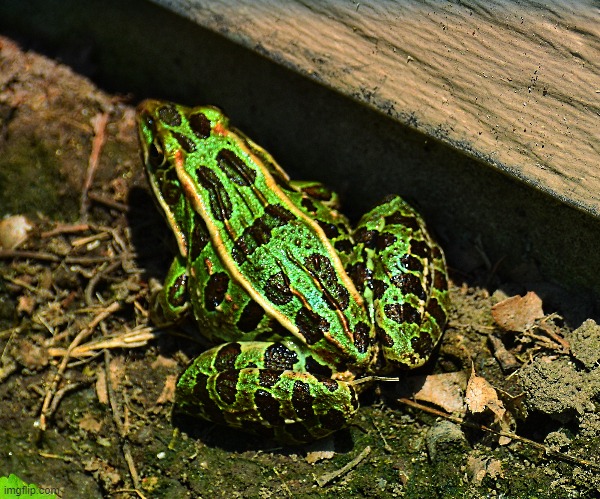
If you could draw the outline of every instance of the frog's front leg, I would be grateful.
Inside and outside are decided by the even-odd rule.
[[[195,359],[178,379],[175,406],[175,411],[273,438],[283,443],[302,443],[325,437],[350,423],[354,417],[358,408],[357,394],[351,383],[332,379],[324,372],[328,369],[316,362],[310,356],[306,357],[301,346],[291,341],[277,342],[240,342],[226,343],[205,352]]]
[[[150,317],[153,323],[159,325],[171,322],[175,322],[182,318],[188,313],[189,307],[189,303],[187,283],[188,279],[186,260],[179,256],[173,260],[164,283],[163,287],[152,293],[150,300]]]

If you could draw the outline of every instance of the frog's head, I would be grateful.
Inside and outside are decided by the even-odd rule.
[[[190,108],[165,101],[147,100],[139,104],[137,112],[138,134],[140,142],[142,158],[152,190],[156,199],[176,237],[181,255],[186,257],[187,249],[186,235],[188,231],[190,202],[195,193],[186,191],[185,177],[192,173],[191,170],[200,165],[205,157],[211,154],[210,139],[214,129],[224,128],[228,126],[227,119],[219,109],[209,106]]]

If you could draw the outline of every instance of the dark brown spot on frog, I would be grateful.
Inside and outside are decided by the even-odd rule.
[[[397,237],[393,234],[388,232],[383,232],[376,235],[374,241],[374,245],[375,249],[381,251],[391,246],[397,241]]]
[[[408,303],[396,303],[392,304],[384,305],[384,312],[387,318],[399,324],[409,323],[420,324],[421,318],[418,310]]]
[[[238,329],[243,332],[250,332],[255,330],[265,314],[264,310],[258,303],[251,299],[246,305],[243,310],[237,323]]]
[[[447,318],[446,312],[444,310],[440,305],[437,299],[431,298],[427,304],[426,310],[435,320],[440,328],[444,329],[443,328],[446,322]]]
[[[208,118],[202,113],[198,112],[190,115],[189,120],[189,125],[193,132],[197,137],[201,139],[205,139],[209,137],[211,132],[211,124]]]
[[[171,132],[172,136],[176,139],[182,149],[188,153],[194,152],[196,150],[196,146],[194,142],[188,137],[178,132]]]
[[[433,284],[434,288],[441,290],[445,290],[449,287],[448,286],[447,278],[444,272],[438,270],[434,270]]]
[[[421,229],[420,223],[416,216],[412,215],[406,215],[399,211],[397,211],[392,214],[384,218],[386,225],[399,225],[410,229],[414,231],[417,231]]]
[[[333,196],[333,192],[325,186],[320,184],[316,185],[306,186],[302,188],[302,191],[312,198],[325,202],[331,200]]]
[[[275,371],[271,369],[259,369],[259,383],[261,387],[270,388],[274,386],[280,378],[280,371]]]
[[[282,206],[278,204],[270,204],[264,207],[265,215],[268,215],[270,222],[268,225],[273,228],[278,226],[282,226],[295,219],[295,216],[288,210]]]
[[[154,171],[164,167],[166,164],[162,146],[159,147],[156,143],[157,139],[148,146],[148,157],[147,155],[148,166]]]
[[[168,294],[168,301],[171,306],[175,308],[182,307],[188,302],[187,283],[188,276],[185,273],[178,276],[173,284],[169,287]]]
[[[338,253],[349,254],[353,251],[354,247],[353,242],[348,239],[343,239],[339,240],[334,243],[334,247]]]
[[[214,365],[214,369],[217,371],[224,371],[232,369],[235,369],[235,364],[241,352],[241,348],[240,343],[228,343],[221,346],[215,356]]]
[[[361,227],[355,231],[354,236],[355,242],[358,244],[364,244],[366,248],[375,249],[376,239],[378,232],[373,230],[369,230],[364,227]]]
[[[410,245],[410,253],[414,255],[420,256],[422,258],[426,260],[431,260],[431,248],[429,244],[424,241],[411,240]]]
[[[302,307],[296,315],[295,319],[295,323],[299,330],[299,332],[304,338],[308,345],[312,345],[324,338],[324,333],[329,330],[329,325],[328,321],[306,307]]]
[[[190,245],[190,257],[192,262],[195,262],[203,250],[210,241],[210,237],[204,220],[194,211],[193,218],[193,228],[189,243]]]
[[[387,283],[379,279],[373,279],[369,285],[373,292],[373,298],[376,300],[381,299],[389,286]]]
[[[422,300],[426,299],[426,293],[423,287],[420,279],[417,275],[410,273],[403,273],[397,275],[392,278],[392,282],[395,286],[401,290],[402,294],[406,294],[409,293],[414,295],[418,298]]]
[[[179,205],[183,203],[183,195],[181,187],[175,171],[172,167],[168,169],[157,171],[154,176],[155,179],[160,191],[162,198],[168,206],[174,209]]]
[[[347,289],[338,282],[337,276],[329,258],[317,253],[313,253],[309,257],[305,258],[304,262],[306,270],[318,281],[321,286],[323,299],[331,310],[345,310],[349,304],[349,293]]]
[[[211,275],[206,286],[205,297],[205,309],[209,311],[214,311],[218,305],[222,303],[228,288],[230,279],[225,272],[218,272]]]
[[[310,214],[314,214],[316,211],[316,207],[311,199],[306,197],[302,197],[301,204],[304,209]]]
[[[240,264],[255,252],[257,248],[269,242],[271,235],[273,229],[285,224],[294,218],[291,212],[279,205],[272,204],[264,207],[265,212],[253,222],[250,226],[246,227],[240,237],[235,241],[232,255],[236,263]]]
[[[267,280],[264,291],[265,291],[265,295],[269,301],[276,305],[283,305],[288,303],[292,300],[293,296],[290,286],[290,281],[287,275],[283,272],[278,272],[278,273],[271,275]]]
[[[228,220],[231,217],[233,210],[232,204],[229,196],[221,181],[212,170],[205,166],[201,166],[196,169],[196,176],[199,183],[208,193],[210,207],[214,218],[220,221]]]
[[[249,186],[253,184],[256,178],[256,171],[252,168],[234,152],[228,149],[221,149],[216,156],[220,168],[231,181],[241,186]]]
[[[311,356],[306,356],[304,364],[306,371],[312,374],[316,374],[322,376],[326,378],[330,378],[332,376],[333,372],[331,368],[318,362]]]
[[[364,262],[358,262],[345,269],[347,273],[351,279],[354,283],[358,291],[362,293],[365,289],[365,285],[371,280],[373,272],[372,270],[367,268]]]
[[[187,390],[182,390],[180,395],[176,395],[176,409],[181,408],[182,412],[195,416],[202,416],[216,423],[223,423],[225,422],[223,413],[211,396],[207,387],[208,377],[199,371],[195,378],[191,393]]]
[[[376,335],[379,342],[382,346],[390,348],[394,346],[394,341],[392,337],[382,328],[378,325],[376,323],[375,327]]]
[[[328,391],[332,393],[338,390],[339,388],[339,383],[336,381],[332,379],[328,378],[320,378],[319,381]]]
[[[216,374],[215,383],[215,390],[219,397],[225,404],[230,405],[235,403],[238,391],[237,386],[240,370],[229,370],[227,371]]]
[[[254,403],[258,412],[263,419],[273,425],[284,425],[284,418],[279,414],[280,404],[272,394],[262,389],[257,389],[254,394]]]
[[[264,368],[283,370],[293,370],[298,358],[297,354],[293,351],[289,349],[284,345],[280,343],[274,343],[265,349],[264,356]]]
[[[412,350],[418,354],[422,358],[428,357],[431,353],[435,345],[434,344],[429,332],[425,330],[421,330],[418,337],[411,339],[411,344]]]
[[[317,220],[318,225],[321,227],[325,234],[328,239],[333,239],[339,236],[340,235],[338,227],[334,224],[333,223],[329,223],[319,220]]]
[[[400,258],[400,263],[408,270],[419,272],[423,272],[423,265],[421,261],[416,257],[410,254],[406,254]]]
[[[314,417],[313,405],[314,398],[310,392],[310,386],[306,383],[297,380],[293,383],[292,404],[296,413],[299,418],[306,420]]]
[[[359,353],[365,353],[369,347],[370,341],[370,327],[366,323],[362,322],[358,322],[355,328],[354,333],[354,344],[357,349]]]
[[[165,105],[158,109],[158,116],[161,121],[168,126],[175,127],[180,126],[182,122],[181,115],[175,107],[171,105]]]

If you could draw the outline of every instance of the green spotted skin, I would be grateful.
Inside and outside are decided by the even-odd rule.
[[[449,306],[445,265],[441,249],[430,237],[420,216],[398,196],[390,196],[362,217],[354,230],[339,210],[338,196],[317,182],[292,181],[269,154],[240,131],[230,126],[228,118],[217,108],[209,106],[190,108],[163,101],[145,101],[138,109],[138,126],[142,156],[154,195],[175,236],[179,250],[153,306],[152,315],[156,322],[176,321],[192,312],[202,334],[217,346],[197,357],[178,379],[175,410],[288,443],[300,443],[323,437],[351,423],[358,408],[355,380],[366,375],[389,374],[399,369],[418,367],[426,362],[442,335]]]

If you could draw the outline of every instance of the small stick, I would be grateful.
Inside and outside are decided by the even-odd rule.
[[[349,462],[341,468],[330,473],[322,475],[322,476],[316,479],[317,484],[321,487],[325,486],[339,477],[345,474],[356,466],[370,454],[371,450],[370,446],[367,446],[358,456]]]
[[[117,429],[119,435],[122,440],[122,450],[124,457],[129,469],[130,475],[134,485],[135,489],[140,489],[140,478],[134,462],[129,443],[126,439],[126,431],[122,421],[121,411],[118,405],[110,379],[110,361],[111,359],[109,350],[104,350],[105,354],[104,358],[105,362],[105,370],[107,382],[107,390],[109,401],[113,416],[113,420]]]
[[[129,206],[101,195],[93,192],[88,192],[88,198],[101,204],[103,204],[118,211],[125,212],[129,211]]]
[[[56,393],[58,385],[67,367],[71,353],[83,340],[93,333],[96,326],[102,321],[118,310],[120,306],[119,302],[114,302],[103,310],[91,321],[89,325],[80,331],[70,344],[61,362],[50,386],[46,393],[40,414],[39,421],[39,427],[42,432],[46,430],[46,423],[47,419],[52,413],[50,410],[52,399]]]
[[[108,113],[101,113],[92,118],[92,123],[94,130],[94,137],[92,143],[92,148],[88,163],[87,174],[82,189],[80,211],[80,216],[82,220],[86,220],[89,205],[88,192],[93,182],[93,180],[99,161],[100,153],[106,138],[105,131],[108,120]]]
[[[60,262],[61,258],[56,255],[50,253],[44,252],[31,251],[19,250],[0,250],[0,259],[17,258],[21,258],[45,261]]]
[[[514,440],[519,441],[544,452],[548,455],[569,463],[583,465],[591,468],[595,470],[600,470],[600,465],[590,461],[577,458],[551,449],[544,445],[534,441],[509,432],[499,430],[495,430],[486,426],[470,422],[423,405],[406,398],[400,398],[396,400],[401,403],[409,406],[451,421],[461,426],[479,430],[508,438]]]
[[[46,238],[51,237],[65,233],[66,234],[82,232],[90,229],[89,224],[61,224],[55,228],[45,232],[42,232],[40,236],[42,238]]]

